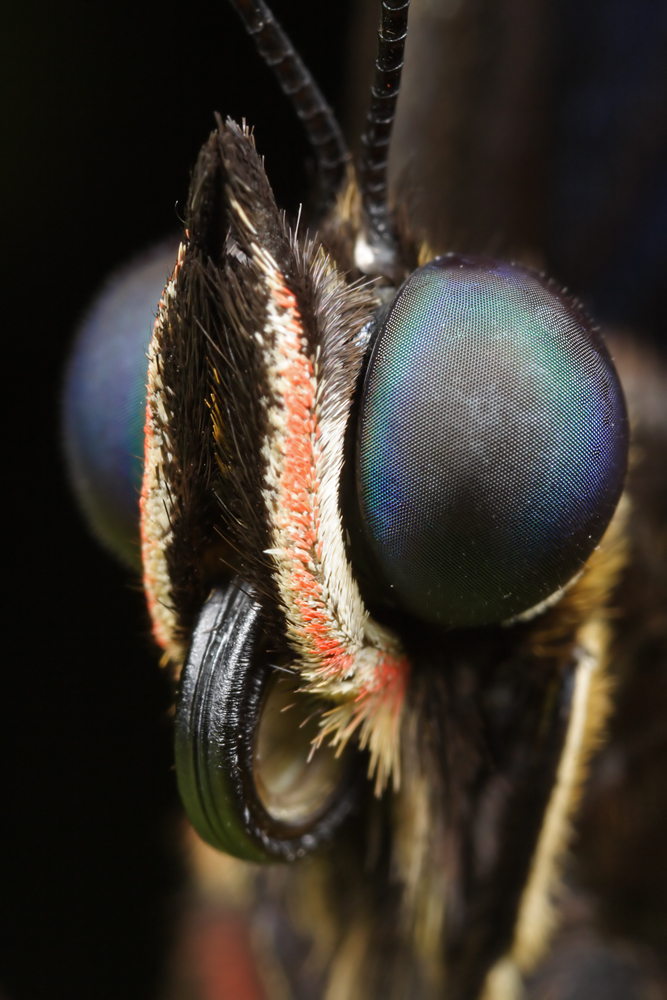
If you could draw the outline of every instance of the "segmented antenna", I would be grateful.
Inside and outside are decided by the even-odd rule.
[[[368,231],[363,245],[358,244],[355,253],[358,265],[368,273],[380,273],[390,270],[396,255],[393,231],[387,203],[387,170],[390,142],[404,59],[404,53],[410,0],[382,0],[374,83],[371,90],[371,106],[367,116],[366,132],[362,137],[363,151],[359,166],[359,181],[363,205],[367,217]]]
[[[303,124],[316,157],[320,181],[322,202],[328,202],[333,197],[343,181],[350,156],[342,132],[333,112],[311,75],[267,5],[261,0],[230,0],[231,4],[239,14],[262,59],[274,72],[282,90],[292,103],[297,115]]]

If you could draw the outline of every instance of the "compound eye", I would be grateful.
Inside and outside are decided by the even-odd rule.
[[[572,580],[600,540],[619,499],[627,466],[628,426],[622,391],[612,362],[598,334],[577,305],[536,274],[522,268],[486,259],[447,255],[417,270],[397,293],[373,346],[361,397],[357,461],[357,490],[363,529],[377,565],[397,603],[419,618],[448,627],[468,627],[505,621],[539,606]]]
[[[139,545],[139,496],[142,484],[147,370],[147,353],[158,303],[176,259],[178,244],[171,240],[150,250],[114,276],[92,305],[80,328],[68,367],[64,397],[64,441],[71,482],[94,535],[121,560],[134,568],[140,568]]]

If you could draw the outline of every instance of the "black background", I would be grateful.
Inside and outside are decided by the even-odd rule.
[[[113,564],[86,532],[66,484],[60,452],[59,401],[65,359],[78,319],[108,273],[139,250],[180,229],[178,204],[184,205],[190,169],[218,111],[253,124],[279,203],[293,212],[307,189],[308,144],[269,72],[262,66],[236,15],[223,2],[91,4],[68,0],[58,4],[16,2],[2,11],[2,329],[5,414],[3,428],[3,561],[5,625],[1,691],[0,988],[11,999],[147,1000],[156,995],[179,874],[174,839],[177,806],[171,761],[168,688],[159,670],[140,593],[131,577]],[[347,24],[345,3],[275,2],[276,12],[334,104],[341,104]]]

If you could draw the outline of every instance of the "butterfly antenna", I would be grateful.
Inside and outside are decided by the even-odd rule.
[[[321,189],[320,196],[324,205],[331,201],[342,184],[350,156],[338,121],[312,76],[295,50],[287,35],[263,0],[229,0],[243,22],[265,64],[272,69],[282,90],[291,102],[306,131],[316,157]]]
[[[403,66],[410,0],[382,0],[374,83],[371,90],[371,105],[367,117],[366,129],[362,139],[363,150],[359,166],[359,182],[367,229],[357,243],[355,250],[355,261],[361,270],[368,274],[384,274],[390,278],[396,267],[397,251],[392,222],[387,203],[387,170],[390,144]]]

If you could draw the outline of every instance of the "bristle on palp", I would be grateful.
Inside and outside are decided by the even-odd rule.
[[[272,519],[275,572],[286,613],[289,639],[299,657],[298,664],[309,690],[340,703],[323,717],[321,735],[342,748],[359,726],[361,746],[369,745],[378,793],[392,773],[397,786],[399,723],[409,664],[391,633],[370,622],[345,552],[338,501],[343,455],[343,441],[350,402],[345,394],[349,373],[342,370],[342,355],[331,348],[359,330],[363,314],[345,319],[345,288],[324,259],[302,259],[313,284],[313,299],[328,299],[320,314],[322,339],[313,364],[296,298],[267,254],[258,253],[270,293],[265,331],[267,368],[276,396],[269,423],[272,431],[264,445],[267,467],[266,503]],[[350,337],[346,346],[352,352],[354,342]]]
[[[393,635],[369,619],[346,555],[338,499],[343,457],[343,443],[355,382],[364,355],[357,336],[376,304],[369,287],[347,285],[320,248],[308,242],[302,249],[276,214],[271,240],[261,237],[268,213],[257,220],[256,199],[246,200],[249,187],[235,170],[228,170],[228,198],[233,234],[247,255],[254,286],[261,285],[265,312],[261,328],[246,331],[262,360],[268,393],[259,404],[264,408],[266,433],[260,449],[266,476],[262,492],[271,538],[266,554],[270,556],[286,624],[287,637],[308,690],[337,703],[322,719],[321,737],[342,748],[358,728],[362,747],[368,744],[378,792],[391,776],[398,785],[398,746],[401,710],[408,673],[408,663]],[[228,124],[224,144],[231,144],[238,164],[237,143],[249,141]],[[248,303],[236,311],[248,313]]]
[[[379,794],[391,777],[398,786],[400,719],[410,665],[394,636],[369,618],[346,554],[339,503],[344,437],[366,342],[358,335],[378,305],[371,286],[347,283],[320,247],[291,233],[277,207],[252,135],[230,121],[220,126],[203,149],[193,177],[187,216],[188,238],[157,325],[152,349],[155,366],[166,371],[149,386],[150,431],[154,424],[164,444],[145,486],[145,531],[154,521],[160,537],[145,550],[146,583],[156,636],[178,666],[192,616],[217,578],[236,574],[260,595],[267,623],[286,638],[307,690],[333,705],[323,716],[319,738],[342,749],[355,732],[370,751],[370,767]],[[198,395],[190,389],[186,366],[192,357],[204,390]]]

